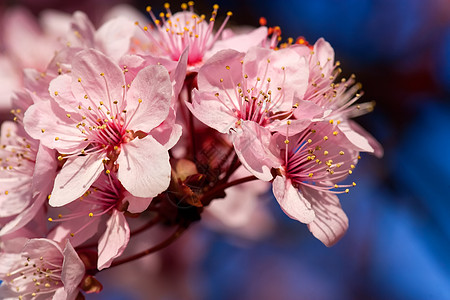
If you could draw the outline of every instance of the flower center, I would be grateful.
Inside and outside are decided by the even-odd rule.
[[[150,6],[147,7],[147,11],[152,19],[156,29],[149,31],[148,26],[141,27],[149,38],[162,52],[173,60],[178,60],[185,48],[189,46],[188,64],[191,65],[201,62],[206,51],[209,50],[219,37],[225,26],[232,14],[229,11],[226,18],[217,32],[214,35],[213,29],[219,6],[214,4],[212,14],[209,22],[205,21],[205,15],[198,15],[193,12],[194,1],[190,1],[187,4],[182,2],[181,7],[183,11],[172,15],[169,4],[165,2],[166,13],[161,12],[159,15],[160,19],[156,18],[152,11]]]

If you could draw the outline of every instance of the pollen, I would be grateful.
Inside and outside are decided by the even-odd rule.
[[[340,151],[339,154],[340,155],[344,155],[345,154],[344,151]]]
[[[55,137],[55,141],[58,141],[59,139],[59,137]]]
[[[45,131],[45,129],[42,128],[41,131],[43,134]]]
[[[93,217],[93,213],[91,213],[93,212],[89,213],[89,217],[93,218],[91,217]]]
[[[54,93],[55,96],[58,96],[59,93],[56,91]]]

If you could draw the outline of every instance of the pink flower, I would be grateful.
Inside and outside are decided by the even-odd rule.
[[[139,213],[145,210],[151,202],[152,198],[141,198],[133,196],[123,189],[116,177],[112,174],[106,175],[102,174],[100,177],[84,195],[75,201],[53,212],[60,212],[57,217],[48,219],[50,222],[60,224],[50,233],[49,237],[60,243],[67,239],[75,246],[78,246],[93,236],[98,232],[99,225],[106,223],[106,229],[100,237],[98,247],[98,270],[109,267],[112,261],[123,253],[127,245],[130,238],[130,229],[123,212],[126,210],[132,213]]]
[[[271,131],[286,130],[287,121],[291,119],[296,109],[301,110],[303,114],[308,115],[309,119],[298,122],[292,120],[291,130],[301,131],[310,124],[310,119],[322,113],[322,109],[301,99],[307,87],[309,73],[305,58],[292,49],[283,49],[278,51],[257,47],[253,47],[246,54],[231,50],[222,50],[206,62],[204,66],[200,68],[198,76],[198,90],[194,90],[192,103],[187,103],[188,108],[200,121],[222,133],[231,133],[235,149],[242,163],[257,177],[267,181],[273,178],[269,169],[279,166],[278,160],[271,155],[270,146]]]
[[[349,140],[336,125],[325,122],[314,123],[306,130],[293,136],[285,137],[279,133],[274,136],[274,140],[280,149],[280,157],[283,162],[279,174],[273,182],[273,192],[283,211],[290,217],[308,225],[311,232],[327,246],[331,246],[339,240],[345,232],[348,226],[348,220],[339,203],[337,194],[350,192],[348,188],[357,184],[346,185],[337,184],[351,174],[359,157],[359,150]]]
[[[24,244],[14,240],[8,241],[4,250],[0,255],[0,278],[3,282],[0,286],[0,294],[8,299],[14,297],[20,299],[46,299],[71,300],[75,299],[78,293],[77,287],[80,283],[85,273],[85,267],[70,243],[67,243],[63,251],[58,244],[51,240],[47,239],[30,239]]]
[[[370,102],[355,104],[364,93],[358,91],[362,88],[360,83],[356,83],[354,74],[349,79],[343,78],[338,81],[341,72],[340,63],[334,61],[334,51],[330,44],[321,37],[314,45],[312,50],[306,46],[294,46],[293,48],[308,59],[310,71],[308,87],[304,95],[303,100],[311,102],[324,109],[324,119],[336,121],[340,123],[339,127],[347,137],[353,143],[364,151],[373,152],[380,157],[384,154],[381,146],[371,135],[350,119],[367,113],[373,110],[374,103]],[[296,115],[299,120],[304,116]]]
[[[169,4],[164,4],[168,14],[160,13],[161,20],[158,20],[153,13],[150,6],[146,8],[155,25],[155,31],[143,26],[143,30],[147,32],[147,36],[157,48],[158,53],[163,56],[167,56],[173,60],[178,60],[185,48],[189,47],[189,51],[188,64],[192,65],[202,61],[205,52],[211,48],[214,43],[219,37],[225,25],[232,14],[229,11],[225,20],[219,30],[214,35],[213,29],[218,8],[218,4],[214,6],[214,10],[209,21],[205,21],[205,15],[199,16],[193,12],[193,4],[189,6],[191,10],[187,11],[188,4],[181,4],[183,11],[172,15]]]
[[[0,149],[0,166],[2,170],[0,173],[0,182],[2,189],[0,192],[0,217],[14,217],[7,222],[0,230],[0,237],[11,233],[21,228],[31,221],[44,204],[51,189],[53,179],[56,173],[56,159],[54,151],[39,145],[37,141],[32,139],[24,132],[23,127],[18,124],[13,122],[5,121],[1,127],[1,141],[3,146]]]
[[[225,49],[234,49],[240,51],[246,51],[251,47],[260,44],[265,39],[267,32],[267,28],[262,27],[255,30],[238,35],[231,35],[226,39],[221,40],[219,39],[232,13],[228,12],[226,17],[218,30],[214,32],[214,27],[219,6],[214,4],[212,15],[209,21],[205,20],[205,15],[200,16],[194,13],[192,1],[187,4],[183,3],[181,7],[184,11],[172,14],[169,4],[165,3],[166,14],[160,13],[161,20],[157,19],[153,13],[151,7],[147,7],[147,11],[152,19],[155,26],[149,28],[146,26],[142,28],[151,42],[150,48],[150,52],[160,57],[166,57],[174,61],[178,60],[185,49],[189,48],[188,65],[190,66],[189,70],[193,71],[216,52]]]
[[[60,159],[67,159],[56,178],[50,201],[51,206],[61,206],[71,202],[84,194],[105,168],[107,173],[117,171],[118,177],[123,186],[133,195],[139,197],[153,197],[166,189],[170,181],[170,167],[167,149],[160,144],[148,133],[162,122],[168,115],[172,91],[172,85],[167,72],[163,66],[150,66],[141,70],[131,84],[127,86],[122,70],[107,57],[95,50],[83,50],[73,58],[71,75],[64,74],[53,80],[49,89],[52,99],[34,104],[26,111],[24,119],[25,128],[32,137],[40,140],[42,144],[61,153]]]

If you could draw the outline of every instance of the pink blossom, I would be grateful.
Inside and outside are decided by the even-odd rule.
[[[71,300],[75,299],[78,293],[77,287],[80,283],[85,273],[85,267],[81,260],[70,243],[67,243],[63,251],[58,244],[51,240],[47,239],[32,239],[23,244],[20,240],[16,241],[12,240],[7,242],[6,247],[0,255],[0,277],[3,282],[0,286],[0,293],[3,297],[17,299],[49,299],[60,300],[64,299]]]
[[[355,104],[364,93],[358,91],[362,88],[360,83],[356,83],[354,74],[347,79],[343,78],[338,81],[341,71],[339,62],[335,62],[334,57],[334,51],[330,44],[321,37],[314,45],[312,50],[306,46],[293,46],[292,48],[308,58],[310,71],[309,76],[309,83],[303,99],[311,102],[323,108],[324,112],[324,119],[338,121],[342,123],[339,127],[347,137],[353,143],[364,151],[373,152],[379,157],[383,155],[383,150],[381,146],[372,136],[350,119],[367,113],[373,110],[374,103],[370,102]],[[296,115],[299,120],[304,116]]]
[[[2,124],[1,131],[0,166],[1,167],[0,178],[2,189],[0,193],[0,217],[14,217],[7,222],[0,231],[0,236],[13,232],[21,228],[31,221],[43,205],[52,186],[52,181],[56,172],[56,158],[53,151],[44,147],[39,145],[37,141],[32,139],[24,132],[23,127],[16,123],[6,121]]]
[[[187,47],[189,49],[188,64],[190,66],[189,70],[196,71],[199,66],[216,52],[225,49],[234,49],[240,51],[246,51],[252,46],[259,45],[265,38],[268,30],[264,27],[243,34],[230,36],[226,39],[220,40],[220,36],[232,13],[228,12],[226,17],[218,30],[214,32],[214,27],[219,6],[214,4],[212,15],[209,21],[205,20],[205,15],[200,16],[194,13],[193,2],[181,5],[182,11],[172,15],[169,4],[165,4],[167,14],[161,13],[160,15],[161,19],[157,19],[149,6],[147,10],[155,25],[149,28],[146,26],[142,28],[151,42],[150,47],[150,53],[153,53],[159,57],[166,57],[172,60],[178,60],[180,56]]]
[[[64,74],[53,80],[49,89],[52,99],[34,104],[26,111],[24,119],[25,128],[32,137],[40,140],[42,144],[61,153],[60,159],[68,159],[56,178],[50,202],[52,206],[61,206],[71,202],[84,194],[105,168],[107,172],[118,172],[118,179],[128,191],[137,197],[153,197],[166,189],[170,180],[170,169],[168,151],[148,133],[162,122],[168,115],[172,91],[172,86],[167,71],[161,66],[150,66],[141,70],[131,84],[127,86],[122,70],[108,58],[96,50],[83,50],[73,58],[71,75]]]
[[[356,185],[355,183],[348,185],[337,184],[352,173],[359,157],[359,151],[335,124],[327,122],[314,123],[306,130],[296,135],[285,137],[279,133],[274,136],[274,140],[281,150],[280,157],[283,162],[279,174],[273,182],[273,192],[283,211],[290,217],[306,224],[315,237],[322,241],[325,245],[330,246],[337,242],[345,232],[348,226],[348,219],[340,206],[337,194],[349,192],[349,188]]]
[[[283,49],[278,51],[257,47],[253,47],[246,53],[242,53],[232,50],[222,50],[206,62],[204,66],[200,68],[198,76],[198,90],[194,90],[192,103],[187,103],[188,108],[200,121],[222,133],[231,133],[235,149],[242,163],[257,177],[264,180],[271,180],[270,168],[278,166],[278,161],[271,155],[270,146],[271,131],[285,130],[287,121],[291,119],[296,109],[310,116],[308,120],[292,121],[291,130],[300,131],[310,124],[310,119],[322,113],[321,109],[301,99],[307,87],[309,73],[305,58],[292,49]]]
[[[52,211],[59,214],[56,217],[48,219],[53,223],[61,224],[51,232],[49,236],[56,241],[60,243],[67,239],[76,247],[98,233],[98,227],[106,225],[106,230],[99,236],[98,251],[98,270],[109,267],[111,263],[114,259],[122,254],[126,247],[130,238],[130,229],[124,214],[125,209],[132,213],[140,213],[146,209],[152,199],[135,197],[122,188],[119,182],[113,174],[105,175],[103,173],[87,192],[77,200],[59,209]]]

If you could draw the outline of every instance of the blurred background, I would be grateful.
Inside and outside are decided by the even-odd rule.
[[[266,17],[268,26],[281,26],[283,38],[302,36],[312,44],[320,37],[324,37],[334,48],[345,75],[355,74],[363,85],[364,101],[377,101],[374,113],[357,118],[358,122],[376,137],[384,147],[385,154],[382,160],[365,154],[352,175],[358,186],[340,197],[342,205],[350,220],[349,231],[335,246],[328,248],[310,234],[306,226],[290,219],[282,212],[269,191],[260,199],[270,213],[249,221],[246,229],[230,230],[208,225],[208,220],[195,224],[188,234],[164,251],[126,266],[104,271],[99,277],[105,288],[103,292],[87,299],[243,299],[306,299],[317,300],[372,299],[450,299],[450,0],[309,0],[263,1],[259,0],[215,1],[195,2],[195,10],[208,16],[214,3],[220,4],[219,17],[232,10],[233,16],[228,26],[239,25],[258,26],[260,17]],[[2,1],[1,14],[7,17],[9,8],[21,5],[37,17],[46,9],[57,9],[69,13],[78,9],[86,12],[95,24],[99,24],[105,12],[117,4],[128,4],[143,12],[148,4],[157,12],[162,11],[163,1],[121,1],[117,0],[91,1],[24,0],[20,1]],[[177,12],[181,2],[171,1],[172,10]]]

